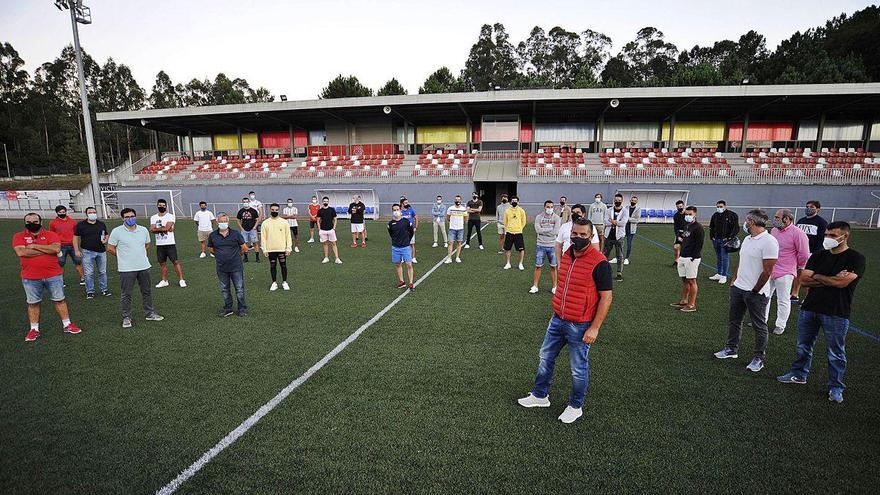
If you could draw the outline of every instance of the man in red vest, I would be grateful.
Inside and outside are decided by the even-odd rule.
[[[583,415],[582,408],[589,383],[589,362],[588,355],[590,347],[596,340],[601,326],[609,311],[612,300],[612,269],[606,258],[591,243],[594,225],[583,217],[573,222],[571,237],[572,246],[561,256],[557,289],[553,299],[553,315],[548,326],[540,352],[540,361],[532,392],[517,402],[524,407],[550,407],[549,394],[556,359],[563,346],[568,343],[572,376],[572,388],[567,407],[558,419],[564,423],[572,423]]]

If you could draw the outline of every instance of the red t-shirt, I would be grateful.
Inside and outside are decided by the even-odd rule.
[[[43,279],[52,277],[63,274],[63,270],[59,264],[57,255],[44,254],[43,255],[32,257],[19,257],[21,265],[21,278],[35,280]],[[28,246],[33,244],[48,245],[60,243],[58,234],[42,229],[36,235],[32,235],[29,231],[25,230],[17,233],[13,236],[13,247],[22,246]]]
[[[73,243],[74,230],[77,223],[78,222],[69,216],[64,219],[56,218],[50,221],[49,226],[49,230],[57,234],[61,244],[64,245],[69,245]]]
[[[316,221],[316,217],[318,212],[320,208],[320,205],[314,204],[309,204],[308,206],[310,218],[311,221]]]

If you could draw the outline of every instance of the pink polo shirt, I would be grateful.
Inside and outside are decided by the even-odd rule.
[[[809,246],[809,241],[806,233],[795,225],[793,223],[784,229],[772,228],[771,235],[777,240],[779,247],[779,252],[778,259],[771,274],[771,278],[775,279],[787,275],[792,275],[797,276],[797,270],[804,268],[810,255]]]

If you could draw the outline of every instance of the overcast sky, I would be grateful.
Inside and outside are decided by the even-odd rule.
[[[411,1],[327,0],[297,1],[273,0],[85,0],[92,9],[93,25],[81,26],[82,47],[101,63],[109,57],[130,66],[139,84],[149,91],[159,70],[165,70],[175,82],[215,76],[219,72],[246,78],[253,87],[266,86],[274,95],[285,94],[291,99],[314,99],[326,83],[339,73],[355,75],[374,91],[394,76],[413,94],[428,75],[444,64],[458,74],[483,23],[503,22],[514,44],[525,38],[532,27],[538,24],[548,30],[557,25],[571,31],[597,30],[613,38],[615,52],[646,24],[657,27],[680,49],[727,38],[735,40],[750,28],[764,34],[770,49],[796,31],[814,27],[843,12],[851,13],[870,4],[863,1],[835,0],[740,0],[721,3],[674,0],[581,0],[571,1],[531,0],[447,0],[440,2]],[[0,41],[10,41],[24,59],[29,72],[43,62],[54,59],[71,39],[69,17],[55,9],[52,0],[0,0]]]

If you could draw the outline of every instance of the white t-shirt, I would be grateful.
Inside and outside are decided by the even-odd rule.
[[[298,215],[298,209],[295,207],[289,207],[285,206],[282,211],[282,215]],[[290,227],[298,227],[298,219],[286,219]]]
[[[261,218],[264,216],[263,205],[263,203],[256,199],[250,199],[250,204],[249,206],[254,209],[258,212]]]
[[[571,231],[574,223],[570,221],[563,224],[562,225],[556,238],[556,243],[562,243],[562,251],[565,252],[571,245]],[[599,244],[598,229],[594,225],[591,243],[594,244]]]
[[[194,221],[198,222],[198,231],[209,232],[213,230],[212,222],[215,218],[214,214],[209,210],[200,210],[195,213],[193,217]]]
[[[748,236],[743,240],[739,254],[739,263],[736,280],[734,286],[745,291],[749,291],[753,289],[763,271],[763,259],[778,259],[779,246],[777,241],[769,232],[765,231],[756,236]],[[767,282],[760,290],[761,294],[768,295],[772,290]]]
[[[176,222],[175,215],[167,212],[161,216],[157,214],[152,215],[150,221],[152,226],[161,227],[165,227],[170,222]],[[157,246],[166,245],[174,245],[175,241],[174,232],[160,233],[156,232],[155,235],[155,243]]]
[[[463,230],[465,225],[465,219],[468,216],[467,209],[464,205],[457,206],[453,205],[446,210],[450,218],[449,223],[449,230]]]

